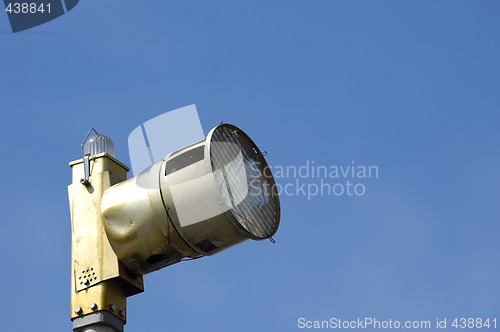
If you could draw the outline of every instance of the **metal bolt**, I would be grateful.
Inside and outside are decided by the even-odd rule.
[[[109,310],[111,311],[115,311],[117,309],[116,305],[112,304],[109,305]]]
[[[119,313],[120,318],[121,317],[125,317],[125,310],[120,310]]]
[[[84,277],[83,282],[85,285],[89,285],[90,283],[90,282],[86,277],[85,279]]]
[[[83,313],[83,309],[81,307],[77,306],[76,308],[75,306],[74,312],[79,315]]]
[[[89,307],[91,310],[96,310],[98,307],[96,303],[91,303]]]

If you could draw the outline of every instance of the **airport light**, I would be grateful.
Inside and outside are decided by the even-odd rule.
[[[214,254],[248,239],[256,240],[271,239],[277,230],[280,218],[280,204],[273,177],[262,153],[257,146],[241,129],[229,124],[221,124],[210,131],[206,139],[170,154],[134,178],[126,179],[128,168],[114,157],[114,148],[110,138],[96,133],[92,137],[87,136],[83,144],[83,158],[71,163],[73,182],[68,188],[72,223],[71,315],[74,331],[122,331],[126,320],[126,297],[140,293],[144,290],[143,275],[189,258],[197,258]]]

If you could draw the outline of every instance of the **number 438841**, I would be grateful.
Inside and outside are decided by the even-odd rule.
[[[28,14],[45,13],[50,14],[51,12],[51,4],[49,3],[39,3],[41,4],[35,3],[8,3],[6,10],[9,14]]]
[[[496,318],[491,319],[489,318],[484,319],[480,318],[455,318],[452,323],[452,327],[458,329],[480,329],[484,328],[488,329],[491,328],[496,329],[497,325],[497,321]]]

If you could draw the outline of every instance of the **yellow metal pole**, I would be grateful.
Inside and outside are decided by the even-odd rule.
[[[123,327],[126,322],[126,297],[143,292],[144,288],[142,276],[130,274],[119,260],[110,245],[104,230],[101,214],[101,201],[104,191],[113,185],[126,180],[127,167],[107,153],[102,153],[89,157],[88,164],[84,166],[84,158],[70,163],[72,170],[72,183],[68,188],[72,229],[71,282],[71,294],[70,317],[73,322],[74,332],[87,331],[123,331]],[[86,166],[89,171],[89,177],[87,181],[82,181]]]

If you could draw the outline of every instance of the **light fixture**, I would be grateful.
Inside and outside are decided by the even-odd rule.
[[[82,144],[83,158],[70,163],[72,170],[72,183],[68,188],[72,227],[71,296],[71,316],[74,331],[107,331],[122,332],[126,321],[126,298],[144,291],[143,275],[186,259],[193,259],[215,254],[225,249],[248,239],[258,240],[271,239],[277,230],[280,219],[280,202],[273,177],[262,153],[253,141],[241,130],[233,125],[221,124],[210,131],[206,139],[171,153],[134,178],[126,179],[128,168],[114,157],[114,146],[110,139],[92,129]]]
[[[206,139],[169,155],[138,176],[111,187],[103,195],[101,207],[105,230],[110,243],[121,262],[130,270],[139,274],[145,274],[177,262],[186,257],[193,258],[213,254],[247,239],[260,240],[272,237],[279,225],[280,211],[279,199],[275,188],[274,181],[263,155],[253,141],[240,128],[227,124],[222,124],[211,130]]]

